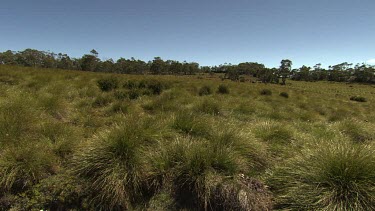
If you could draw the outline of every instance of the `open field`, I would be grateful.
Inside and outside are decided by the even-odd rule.
[[[195,76],[154,76],[110,74],[74,71],[38,69],[0,65],[0,209],[35,209],[66,210],[70,209],[137,210],[263,210],[280,209],[303,210],[375,210],[375,85],[368,85],[325,82],[309,82],[287,81],[287,85],[224,81],[207,75]],[[353,96],[365,97],[366,103],[349,100]],[[97,85],[100,80],[102,89]]]

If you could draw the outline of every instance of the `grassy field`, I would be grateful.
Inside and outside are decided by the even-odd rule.
[[[141,76],[0,66],[0,210],[14,209],[91,210],[273,210],[375,210],[375,86],[368,85],[322,82],[304,82],[288,81],[286,85],[223,81],[218,77],[202,76]],[[367,102],[358,102],[349,99],[354,96],[364,97]]]

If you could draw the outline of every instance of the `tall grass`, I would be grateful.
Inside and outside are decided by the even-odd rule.
[[[293,158],[289,160],[283,165],[276,168],[270,176],[269,183],[277,197],[276,208],[282,209],[305,210],[375,210],[375,158],[374,149],[367,145],[354,145],[346,141],[337,140],[329,142],[320,142],[308,146],[303,151]]]
[[[99,209],[130,209],[133,202],[137,200],[142,194],[142,189],[145,184],[147,187],[147,179],[142,167],[142,152],[145,147],[152,144],[157,137],[157,133],[152,131],[153,127],[146,121],[138,120],[134,117],[127,120],[120,125],[108,132],[99,136],[91,143],[84,147],[82,152],[77,153],[73,160],[73,169],[79,177],[86,179],[89,183],[87,187],[87,191],[92,192],[92,201],[96,203]]]

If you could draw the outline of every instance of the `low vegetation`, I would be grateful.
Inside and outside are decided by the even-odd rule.
[[[244,82],[222,81],[226,76],[237,80],[235,71],[231,75],[215,74],[201,74],[199,78],[192,76],[131,75],[58,70],[0,65],[0,210],[274,210],[375,210],[375,204],[375,118],[374,89],[371,85],[336,83],[321,81],[315,83],[285,79],[285,85],[258,83],[248,76]],[[367,102],[361,103],[350,100],[352,96],[361,96]],[[157,65],[151,70],[158,72]]]

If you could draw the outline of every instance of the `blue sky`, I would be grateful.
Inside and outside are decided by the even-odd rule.
[[[326,66],[346,61],[355,63],[370,61],[375,62],[375,0],[369,0],[214,0],[101,0],[1,0],[0,9],[0,51],[30,48],[66,53],[74,57],[79,57],[95,48],[102,59],[123,57],[128,58],[133,57],[148,61],[157,56],[167,59],[195,61],[203,65],[217,65],[225,62],[234,64],[247,61],[254,61],[262,63],[269,67],[278,66],[280,61],[287,58],[293,61],[293,67],[298,67],[304,64],[312,66],[318,62]]]

